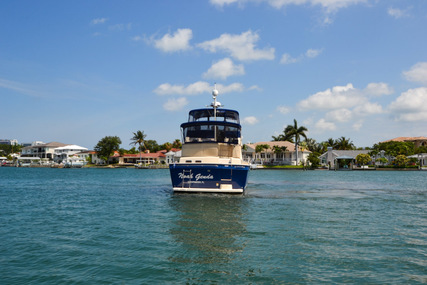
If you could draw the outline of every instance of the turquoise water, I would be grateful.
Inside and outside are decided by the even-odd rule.
[[[418,284],[427,283],[427,172],[384,172],[380,171],[358,172],[259,170],[251,171],[246,196],[228,196],[172,193],[168,170],[102,169],[67,169],[7,168],[0,168],[0,284],[252,284],[323,283]]]

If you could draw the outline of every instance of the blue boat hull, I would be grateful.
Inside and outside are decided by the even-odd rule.
[[[170,173],[174,192],[204,192],[227,193],[243,193],[247,184],[247,180],[249,171],[249,166],[245,165],[229,165],[207,164],[170,164]]]

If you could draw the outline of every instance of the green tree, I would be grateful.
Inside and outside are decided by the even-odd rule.
[[[14,153],[18,153],[22,151],[22,145],[16,144],[18,145],[0,145],[0,155],[4,156],[8,156],[10,154]]]
[[[343,136],[337,140],[335,144],[335,147],[339,150],[351,150],[355,149],[355,147],[352,141],[351,141],[349,137],[348,139]]]
[[[176,140],[172,143],[172,147],[175,148],[180,149],[182,148],[182,144],[180,140],[178,139],[174,139]]]
[[[337,143],[337,141],[332,138],[330,138],[325,142],[328,147],[335,147]]]
[[[284,141],[285,139],[284,135],[282,134],[277,135],[279,136],[272,136],[273,141]]]
[[[258,144],[260,145],[256,145],[255,150],[256,153],[260,153],[265,150],[269,149],[269,145],[265,144]]]
[[[102,158],[108,165],[108,160],[114,153],[114,152],[119,150],[119,145],[120,147],[121,142],[120,138],[116,136],[106,136],[100,140],[94,148],[94,149],[97,153],[98,157]]]
[[[156,140],[146,140],[145,142],[146,150],[147,148],[150,152],[151,153],[155,153],[160,150],[160,146],[158,144]]]
[[[281,154],[285,152],[286,152],[287,148],[286,146],[282,146],[282,147],[275,145],[272,148],[274,153],[277,154]]]
[[[409,156],[414,154],[415,148],[415,146],[413,142],[402,142],[388,141],[390,142],[385,142],[373,145],[373,150],[377,150],[378,151],[384,150],[385,154],[387,155],[397,157],[395,156],[402,155]]]
[[[133,137],[131,138],[131,142],[130,144],[135,146],[138,145],[138,148],[140,156],[140,163],[142,160],[142,152],[145,148],[146,149],[145,141],[146,135],[143,131],[138,130],[137,132],[133,132]]]
[[[165,149],[166,151],[170,151],[172,148],[172,144],[169,142],[167,142],[160,146],[161,149]]]
[[[306,127],[302,126],[298,127],[298,125],[296,119],[294,119],[294,125],[289,125],[285,128],[284,132],[285,136],[285,140],[287,140],[291,138],[294,138],[295,143],[296,159],[296,165],[298,165],[298,146],[300,142],[300,138],[303,137],[307,139],[305,132],[308,131]]]
[[[380,162],[382,165],[383,167],[388,161],[388,159],[384,157],[381,157],[376,160],[376,161]]]
[[[361,164],[364,165],[368,164],[371,160],[372,160],[370,155],[368,154],[361,153],[356,156],[356,161]]]
[[[400,155],[396,156],[396,157],[394,161],[395,162],[397,166],[401,167],[405,167],[409,161],[409,159],[404,155]]]
[[[133,147],[127,151],[129,152],[127,153],[132,154],[136,154],[140,152],[134,147]]]
[[[312,152],[308,155],[307,159],[310,163],[311,164],[311,168],[314,168],[312,169],[319,167],[320,163],[320,159],[319,158],[320,154],[316,152]]]
[[[310,150],[312,152],[316,152],[318,149],[319,144],[317,143],[315,139],[312,138],[308,138],[306,141],[307,146],[308,150]]]
[[[263,151],[264,150],[265,150],[269,149],[269,145],[265,144],[258,144],[260,145],[256,145],[255,150],[256,153],[259,153]]]

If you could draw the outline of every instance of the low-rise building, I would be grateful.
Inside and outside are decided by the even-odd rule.
[[[328,147],[328,151],[319,156],[320,164],[329,168],[330,169],[337,169],[341,168],[352,169],[354,164],[356,160],[356,156],[359,154],[369,154],[370,150],[335,150],[331,147]]]
[[[166,158],[166,162],[168,165],[173,163],[178,162],[181,157],[182,153],[182,151],[178,149],[172,149],[172,150],[166,153],[165,154]]]
[[[149,165],[162,163],[166,163],[166,156],[164,153],[160,152],[155,152],[157,153],[149,153],[129,154],[125,154],[118,157],[118,163],[121,164],[134,164],[141,163],[144,165]]]
[[[284,165],[296,165],[296,153],[295,144],[288,141],[271,141],[267,142],[261,142],[250,144],[246,144],[243,149],[242,152],[243,159],[254,164],[261,164]],[[298,163],[305,163],[309,154],[312,152],[299,146],[298,149]],[[258,145],[266,145],[269,147],[257,153],[256,149]]]
[[[54,149],[54,161],[58,163],[60,163],[67,159],[68,158],[77,154],[83,151],[88,151],[88,149],[87,148],[76,145],[65,145],[67,146],[58,147]]]

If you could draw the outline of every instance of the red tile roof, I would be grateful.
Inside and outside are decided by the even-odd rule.
[[[427,140],[427,137],[423,137],[421,136],[419,137],[399,137],[392,139],[384,141],[382,142],[389,142],[393,141],[397,142],[414,141],[423,140]]]
[[[153,158],[166,157],[163,153],[159,152],[155,153],[150,153],[132,154],[124,154],[123,157],[133,157],[137,158],[141,157],[142,158]]]

